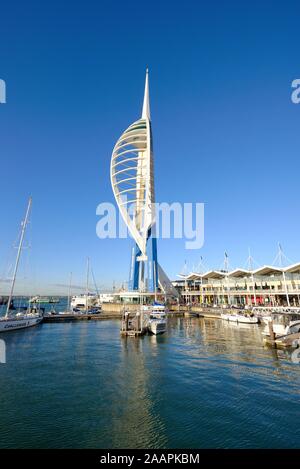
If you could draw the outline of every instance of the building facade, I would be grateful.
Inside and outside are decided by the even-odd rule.
[[[174,281],[173,284],[179,291],[183,302],[187,303],[211,305],[211,306],[230,305],[247,305],[284,306],[300,306],[300,262],[286,267],[276,267],[266,265],[254,270],[236,269],[232,271],[218,270],[213,270],[202,273],[191,273],[187,275],[181,275],[179,280]]]

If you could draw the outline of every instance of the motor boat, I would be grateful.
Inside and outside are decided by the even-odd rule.
[[[236,314],[228,313],[222,313],[220,318],[231,322],[243,323],[250,324],[255,324],[259,323],[259,319],[251,313],[245,312],[240,312]]]
[[[148,306],[148,311],[150,311],[150,314],[148,324],[148,328],[149,332],[156,335],[159,334],[166,332],[166,328],[167,324],[166,319],[166,309],[164,304],[159,304],[161,303],[154,302],[149,308]]]
[[[288,335],[298,333],[300,332],[300,313],[282,312],[273,312],[267,322],[265,328],[262,333],[265,337],[270,335],[269,326],[269,322],[272,322],[272,327],[276,337]]]
[[[279,322],[279,316],[275,316],[273,315],[299,314],[300,316],[300,308],[298,307],[273,306],[256,306],[252,308],[252,312],[255,316],[259,318],[261,322],[267,325],[270,321],[275,320],[275,322]],[[285,329],[281,327],[281,330]]]
[[[101,308],[101,306],[98,302],[98,297],[97,295],[89,294],[88,295],[84,294],[83,295],[79,295],[75,296],[72,297],[70,305],[73,310],[77,309],[80,310],[86,310],[88,305],[88,309],[95,308],[93,307]]]

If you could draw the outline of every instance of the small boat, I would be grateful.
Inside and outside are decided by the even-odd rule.
[[[253,315],[249,314],[238,314],[237,317],[238,317],[237,321],[238,323],[253,324],[257,324],[259,323],[259,319]]]
[[[281,313],[273,312],[270,317],[270,321],[267,323],[272,322],[272,328],[276,338],[293,334],[300,332],[300,313],[293,313],[289,312]],[[262,333],[265,337],[270,335],[269,327],[268,323]]]
[[[148,309],[150,310],[150,314],[148,324],[148,331],[155,335],[160,334],[166,332],[167,328],[165,305],[155,302],[154,302],[152,306]]]
[[[229,321],[237,322],[236,316],[238,315],[234,314],[226,313],[221,313],[221,319]]]
[[[150,318],[148,325],[149,332],[150,332],[155,335],[160,334],[166,332],[166,320],[164,319],[152,319]]]
[[[72,273],[70,279],[68,301],[69,309],[78,312],[79,310],[88,314],[88,312],[92,311],[95,313],[97,308],[97,312],[101,312],[102,307],[99,298],[99,294],[94,275],[93,271],[90,265],[90,259],[88,256],[87,261],[86,284],[86,290],[84,294],[70,296],[71,294]],[[93,279],[97,294],[92,293],[90,292],[89,283],[90,274],[92,274]]]
[[[222,319],[233,322],[249,324],[257,324],[259,321],[259,319],[253,315],[245,312],[243,313],[241,312],[237,314],[225,313],[221,313],[221,319]]]
[[[29,198],[25,219],[22,225],[21,234],[17,254],[14,270],[10,291],[10,294],[7,302],[6,313],[4,317],[0,317],[0,332],[5,332],[31,327],[36,325],[40,323],[43,319],[42,309],[34,307],[22,308],[22,313],[21,311],[17,313],[15,308],[12,309],[14,288],[17,275],[20,258],[23,244],[24,237],[27,225],[32,202],[32,198]]]
[[[91,309],[96,308],[100,310],[101,310],[101,306],[98,302],[98,298],[97,295],[91,294],[89,293],[88,295],[86,294],[75,296],[72,297],[70,304],[70,308],[73,310],[79,309],[77,310],[87,311],[87,309]]]
[[[300,320],[293,320],[295,321],[291,321],[284,331],[284,335],[296,334],[300,332]]]
[[[29,299],[29,303],[49,303],[49,298],[47,297],[34,296]]]
[[[294,315],[300,314],[300,308],[298,307],[273,306],[256,306],[252,308],[252,312],[255,316],[259,318],[261,322],[267,325],[271,321],[274,319],[276,320],[273,322],[280,324],[280,321],[278,321],[279,315],[296,314]],[[284,327],[280,326],[281,332],[283,332]],[[277,315],[277,317],[273,315]]]
[[[2,318],[0,318],[0,332],[4,332],[31,327],[39,324],[43,320],[43,316],[40,310],[35,310],[31,309],[23,313],[19,313],[15,315],[15,317],[10,316]]]
[[[39,304],[44,304],[48,303],[51,304],[58,303],[60,302],[59,298],[49,297],[41,296],[37,295],[29,299],[29,303],[33,303],[34,304],[38,303]]]
[[[53,304],[60,303],[60,298],[56,298],[52,297],[49,299],[49,304]]]

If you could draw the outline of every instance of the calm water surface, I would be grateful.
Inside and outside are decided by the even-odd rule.
[[[169,320],[167,335],[138,338],[119,338],[120,321],[92,321],[57,324],[45,324],[31,329],[3,334],[7,347],[7,365],[0,365],[0,447],[83,448],[195,447],[200,448],[262,447],[266,448],[279,447],[289,448],[300,447],[300,365],[292,363],[288,354],[263,347],[259,326],[227,324],[220,320],[175,318]]]

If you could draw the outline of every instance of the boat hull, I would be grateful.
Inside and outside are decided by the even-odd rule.
[[[166,332],[167,327],[166,320],[164,319],[150,319],[149,323],[148,324],[148,328],[149,332],[155,335],[161,334]]]
[[[246,316],[229,314],[221,314],[221,318],[228,321],[233,322],[248,324],[256,324],[259,322],[257,317],[250,317]]]
[[[237,322],[239,323],[250,324],[257,324],[259,322],[258,318],[254,317],[239,317]]]
[[[26,328],[35,326],[39,324],[43,319],[43,317],[33,317],[31,318],[6,319],[0,320],[0,333],[3,332],[7,332],[15,330],[24,329]]]

